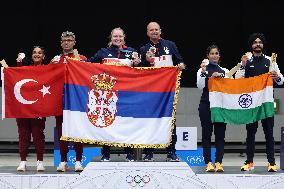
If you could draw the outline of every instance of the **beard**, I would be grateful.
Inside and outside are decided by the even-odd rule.
[[[254,51],[252,52],[258,53],[262,53],[263,48],[259,47],[256,47],[252,49]]]

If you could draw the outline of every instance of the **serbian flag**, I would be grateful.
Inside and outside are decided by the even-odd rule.
[[[274,109],[273,86],[273,82],[271,77],[267,73],[259,76],[254,77],[237,79],[221,78],[222,79],[214,78],[210,78],[208,83],[209,91],[209,96],[211,116],[212,122],[223,122],[231,124],[246,124],[251,123],[270,117],[274,116]]]
[[[134,68],[126,66],[120,66],[101,64],[95,64],[68,59],[64,92],[63,126],[62,131],[62,140],[90,143],[122,147],[152,147],[163,148],[169,145],[171,141],[171,133],[173,128],[179,85],[179,72],[176,67],[160,68]]]
[[[65,65],[63,64],[52,65],[32,66],[14,67],[4,68],[2,75],[2,118],[29,118],[44,117],[56,115],[62,115],[62,110],[64,78]]]

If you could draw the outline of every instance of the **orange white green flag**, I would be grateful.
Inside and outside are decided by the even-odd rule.
[[[211,115],[212,122],[224,122],[230,124],[246,124],[251,123],[270,117],[274,116],[274,109],[273,86],[273,81],[268,74],[264,74],[259,76],[254,77],[237,79],[223,78],[210,78],[208,82],[209,96]]]

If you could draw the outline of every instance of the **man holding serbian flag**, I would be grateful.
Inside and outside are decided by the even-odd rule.
[[[170,144],[173,127],[177,101],[178,97],[180,73],[177,67],[153,68],[134,68],[126,66],[119,66],[100,64],[93,64],[86,62],[82,62],[71,59],[67,59],[68,63],[67,66],[64,97],[63,124],[61,139],[72,141],[122,147],[165,148]]]

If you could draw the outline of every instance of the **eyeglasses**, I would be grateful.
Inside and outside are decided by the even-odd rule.
[[[68,42],[69,43],[75,41],[71,39],[67,39],[65,40],[61,40],[61,43]]]

